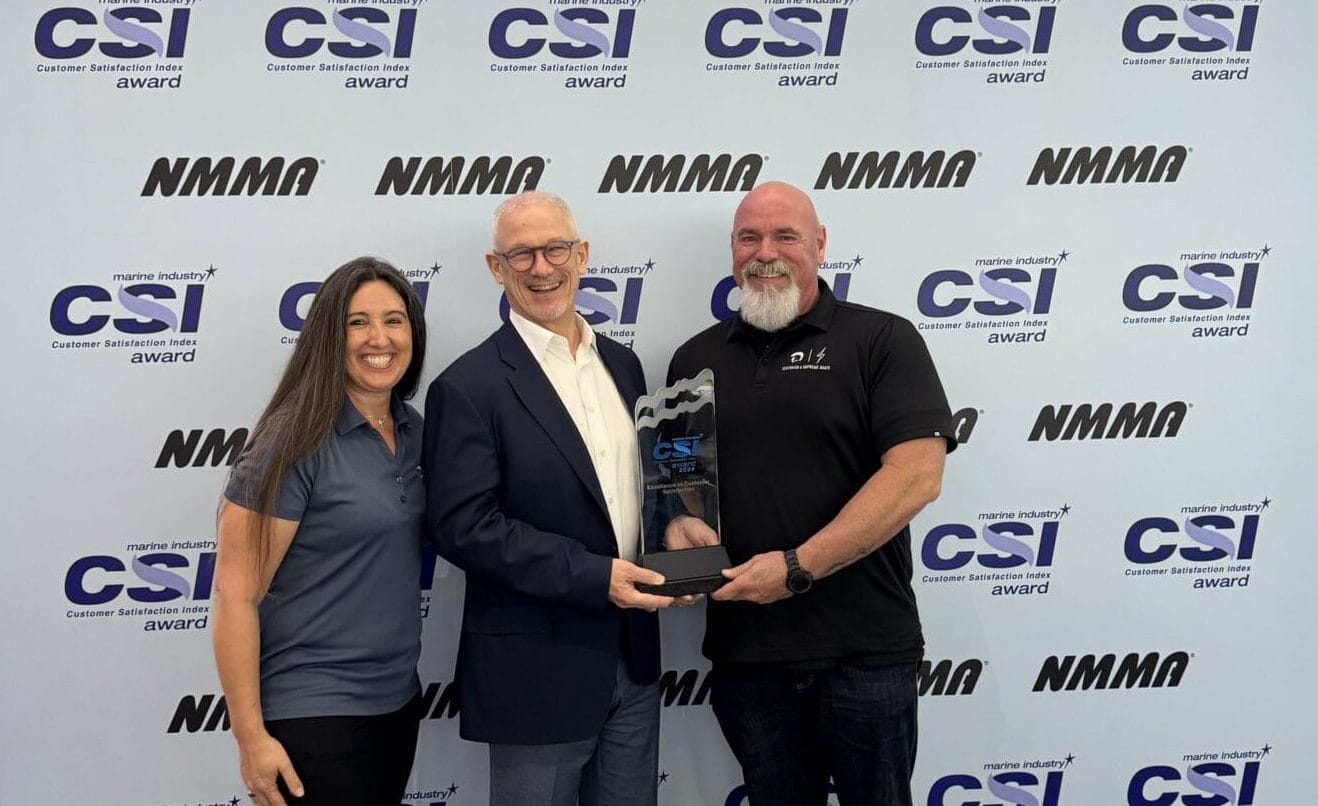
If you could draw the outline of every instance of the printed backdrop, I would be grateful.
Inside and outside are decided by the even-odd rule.
[[[916,801],[929,806],[1294,805],[1312,796],[1303,772],[1318,749],[1312,539],[1314,359],[1307,345],[1318,248],[1312,43],[1318,7],[1305,0],[976,2],[972,0],[552,0],[348,2],[343,0],[12,1],[0,30],[0,185],[17,361],[5,385],[4,537],[11,563],[0,610],[0,803],[174,806],[242,803],[242,787],[209,647],[215,513],[223,478],[289,354],[320,278],[354,255],[376,254],[403,268],[425,300],[431,336],[425,381],[500,324],[500,294],[483,265],[491,211],[505,194],[538,187],[567,197],[593,250],[578,306],[595,328],[635,347],[655,385],[679,342],[737,309],[727,245],[732,212],[742,192],[770,178],[807,188],[830,232],[823,276],[841,297],[908,316],[929,342],[957,416],[960,448],[949,463],[942,497],[914,521],[911,548],[926,634]],[[739,806],[746,798],[708,707],[700,607],[663,614],[665,658],[660,803]],[[452,678],[463,576],[440,560],[426,567],[423,678],[429,709],[406,802],[412,806],[472,806],[486,801],[485,749],[458,739]]]

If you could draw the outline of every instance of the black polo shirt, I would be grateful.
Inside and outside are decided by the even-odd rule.
[[[707,366],[714,371],[719,474],[720,534],[734,564],[759,553],[798,547],[832,519],[880,466],[882,453],[903,441],[943,435],[951,452],[955,447],[950,410],[927,348],[912,323],[896,315],[837,299],[821,280],[817,305],[782,331],[767,334],[735,318],[710,327],[679,347],[670,364],[668,382],[690,377]],[[913,590],[909,527],[878,550],[815,584],[809,592],[768,605],[710,602],[703,653],[713,661],[805,663],[852,657],[880,664],[919,660],[924,644]]]

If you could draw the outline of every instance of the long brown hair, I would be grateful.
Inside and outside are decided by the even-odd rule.
[[[247,500],[259,517],[252,519],[252,553],[259,569],[264,566],[269,551],[272,523],[283,478],[297,461],[308,456],[328,438],[342,410],[345,393],[347,312],[352,295],[365,283],[376,280],[387,283],[404,300],[412,337],[411,361],[393,390],[403,399],[410,399],[417,391],[426,347],[426,330],[422,305],[411,285],[394,266],[372,257],[359,257],[340,266],[325,280],[314,299],[293,353],[271,398],[260,417],[239,464],[245,460],[257,462],[247,475]]]

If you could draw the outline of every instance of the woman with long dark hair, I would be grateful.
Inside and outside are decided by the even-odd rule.
[[[216,579],[212,608],[216,663],[240,757],[240,772],[254,802],[262,806],[297,804],[399,804],[413,763],[421,706],[417,664],[420,642],[420,555],[425,492],[421,476],[422,419],[406,402],[417,389],[426,344],[422,306],[408,282],[389,264],[364,256],[339,267],[317,293],[284,374],[230,477],[219,516]]]

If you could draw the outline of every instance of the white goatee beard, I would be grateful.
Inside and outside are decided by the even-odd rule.
[[[755,328],[767,332],[775,332],[783,329],[798,316],[800,300],[800,290],[794,282],[782,290],[770,288],[754,289],[748,279],[742,287],[743,295],[739,313],[740,317]],[[767,263],[751,261],[744,268],[742,277],[790,275],[790,271],[783,261]]]

